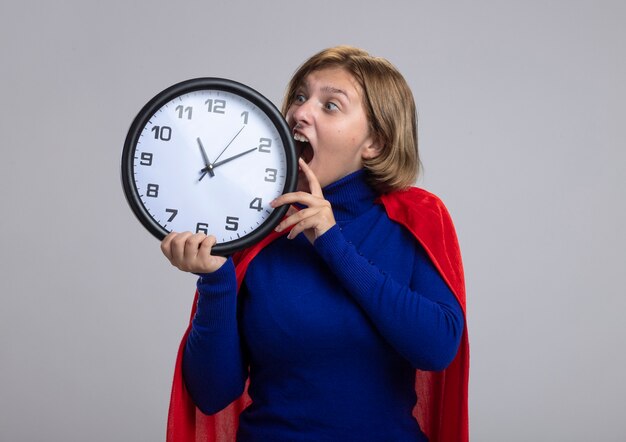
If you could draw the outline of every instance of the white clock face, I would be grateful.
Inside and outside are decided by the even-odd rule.
[[[166,231],[192,231],[215,235],[219,243],[234,241],[251,233],[266,221],[273,211],[269,203],[283,192],[287,176],[287,158],[281,137],[275,125],[261,108],[239,95],[222,90],[208,89],[194,91],[178,96],[160,107],[139,133],[132,162],[132,175],[139,200],[154,221]]]

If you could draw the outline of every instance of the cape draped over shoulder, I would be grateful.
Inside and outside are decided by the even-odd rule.
[[[390,219],[402,225],[411,232],[425,250],[432,262],[454,294],[466,317],[466,298],[463,269],[459,245],[450,215],[440,199],[425,190],[414,188],[382,195],[379,199]],[[462,337],[456,357],[444,371],[432,372],[417,370],[415,388],[418,400],[413,412],[423,431],[432,442],[465,442],[469,440],[468,397],[469,369],[469,344],[466,319]],[[246,392],[227,407],[214,415],[208,416],[197,409],[186,389],[182,374],[182,357],[196,307],[198,294],[196,290],[189,326],[183,337],[178,351],[171,394],[167,428],[167,442],[220,442],[235,441],[240,413],[249,405],[250,399]],[[238,289],[242,282],[249,263],[267,245],[286,232],[278,233],[274,232],[255,245],[238,253],[234,257]]]

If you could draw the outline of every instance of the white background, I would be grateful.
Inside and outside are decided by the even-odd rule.
[[[456,2],[270,1],[12,1],[0,3],[0,187],[1,193],[0,432],[1,441],[155,441],[164,439],[171,376],[177,346],[187,322],[196,278],[172,269],[160,253],[159,244],[134,218],[122,194],[118,164],[126,131],[140,107],[157,92],[178,81],[199,76],[223,76],[251,85],[279,105],[288,79],[300,63],[322,48],[343,43],[356,45],[389,59],[403,72],[414,92],[419,112],[420,149],[426,172],[418,184],[439,195],[447,204],[457,227],[465,261],[472,360],[471,385],[471,434],[474,441],[621,441],[626,431],[623,413],[626,326],[624,322],[625,200],[626,7],[622,1],[460,1]]]

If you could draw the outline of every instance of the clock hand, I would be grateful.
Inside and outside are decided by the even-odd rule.
[[[258,147],[255,147],[233,156],[219,162],[217,162],[213,163],[212,167],[215,168],[233,160],[240,157],[252,152],[258,149]]]
[[[258,147],[256,147],[235,155],[226,159],[206,167],[201,170],[202,174],[199,180],[201,180],[207,173],[210,173],[210,176],[213,177],[215,173],[211,173],[213,169],[224,164],[254,151],[258,149]]]
[[[214,176],[213,167],[209,160],[205,150],[199,137],[197,137],[197,141],[206,167],[201,170],[201,172],[205,172],[200,176],[199,181],[201,181],[206,174],[208,172],[211,177],[213,177]]]
[[[215,160],[217,163],[217,161],[222,155],[226,150],[232,143],[242,131],[246,126],[245,123],[240,130],[239,130],[222,151],[217,157]]]

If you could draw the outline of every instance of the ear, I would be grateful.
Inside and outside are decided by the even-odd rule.
[[[363,160],[370,160],[377,157],[382,153],[383,145],[379,140],[378,137],[371,139],[364,147],[361,154]]]

